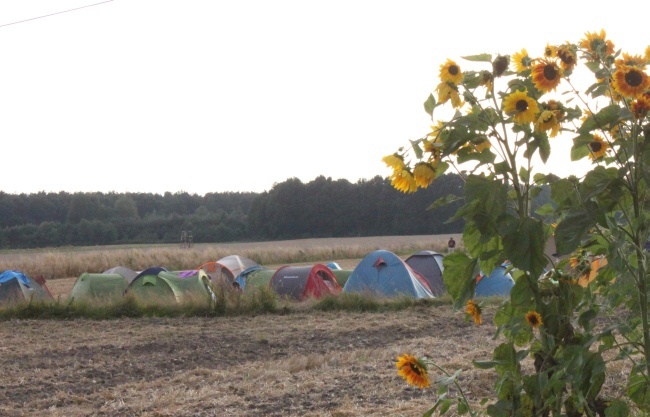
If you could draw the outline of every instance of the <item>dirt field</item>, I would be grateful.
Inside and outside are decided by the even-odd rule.
[[[0,321],[0,416],[401,416],[420,416],[435,400],[435,391],[411,388],[396,374],[395,358],[405,352],[429,356],[451,372],[463,369],[463,383],[471,397],[477,400],[490,392],[493,374],[473,369],[471,360],[488,358],[496,341],[490,340],[494,330],[489,324],[478,327],[465,322],[462,314],[452,314],[450,307],[418,307],[408,311],[370,314],[336,313],[297,313],[231,318],[135,319],[107,321]]]

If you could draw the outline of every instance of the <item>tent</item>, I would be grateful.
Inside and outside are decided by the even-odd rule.
[[[210,299],[214,300],[215,297],[209,277],[203,270],[198,270],[196,274],[182,278],[173,272],[165,271],[161,271],[156,274],[141,274],[129,284],[124,294],[132,296],[142,302],[155,304],[166,303],[175,303],[179,304],[194,301],[207,301]]]
[[[103,274],[118,274],[123,276],[128,282],[129,283],[133,281],[138,274],[139,273],[129,268],[122,266],[117,266],[112,268],[111,268],[103,272]]]
[[[347,281],[352,273],[353,271],[354,270],[334,269],[330,270],[332,271],[332,272],[335,276],[339,285],[344,286]]]
[[[276,270],[263,267],[261,267],[248,272],[244,271],[236,278],[234,282],[236,282],[242,290],[246,291],[255,288],[261,288],[263,287],[268,288],[272,277]]]
[[[409,265],[413,270],[419,274],[426,280],[435,296],[439,296],[446,292],[442,276],[442,272],[444,271],[443,260],[443,255],[437,252],[425,250],[413,254],[406,259],[405,263]]]
[[[44,279],[42,284],[31,278],[19,271],[11,270],[6,270],[0,274],[0,304],[36,300],[47,300],[52,299],[52,295],[45,284]]]
[[[237,255],[231,255],[220,259],[217,261],[207,262],[198,267],[197,269],[203,269],[208,275],[214,285],[220,284],[232,284],[237,277],[244,271],[254,266],[259,266],[258,263],[248,258]]]
[[[344,293],[358,292],[365,292],[389,297],[403,295],[418,298],[433,298],[434,296],[426,280],[414,271],[394,253],[386,250],[377,250],[365,256],[353,271],[342,289]]]
[[[500,296],[509,296],[511,290],[515,283],[511,275],[507,273],[507,269],[510,265],[509,263],[505,263],[499,266],[498,266],[491,272],[489,276],[485,276],[485,274],[479,274],[476,279],[475,296],[477,297]]]
[[[97,301],[114,301],[122,298],[124,292],[130,283],[127,278],[120,274],[114,273],[84,273],[77,278],[68,297],[72,300]]]
[[[342,289],[338,283],[334,275],[329,268],[321,264],[316,264],[311,266],[284,266],[278,269],[273,275],[270,281],[269,285],[278,295],[301,301],[310,298],[319,298],[326,295],[341,293]]]
[[[268,271],[268,268],[264,267],[260,265],[254,265],[241,272],[235,279],[233,282],[233,286],[236,286],[242,290],[244,290],[249,281],[251,281],[250,277],[256,273],[260,271]],[[270,275],[268,275],[268,278],[263,285],[267,286],[270,281],[272,274],[276,271],[272,271]]]

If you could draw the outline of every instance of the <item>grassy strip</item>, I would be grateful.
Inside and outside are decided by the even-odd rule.
[[[277,294],[268,288],[258,288],[253,291],[242,293],[222,290],[217,295],[216,301],[208,300],[194,300],[180,304],[144,301],[128,296],[118,300],[108,301],[95,300],[91,302],[61,301],[19,303],[0,307],[0,320],[23,319],[57,319],[61,320],[78,319],[104,320],[111,319],[147,317],[211,317],[234,316],[251,316],[263,314],[289,314],[294,312],[317,311],[381,312],[405,310],[410,308],[433,307],[444,305],[451,306],[451,299],[447,297],[420,300],[407,297],[381,298],[363,294],[341,294],[337,296],[329,296],[316,300],[297,302],[278,298]]]

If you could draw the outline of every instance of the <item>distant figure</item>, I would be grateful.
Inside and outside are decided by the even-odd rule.
[[[450,253],[454,252],[456,244],[455,239],[454,241],[453,237],[450,237],[449,241],[448,242],[448,252]]]

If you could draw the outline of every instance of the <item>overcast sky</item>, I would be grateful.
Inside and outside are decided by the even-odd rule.
[[[380,158],[426,133],[431,123],[421,105],[438,81],[438,66],[450,57],[464,67],[461,56],[480,53],[511,54],[525,47],[531,55],[540,56],[546,43],[577,41],[588,31],[604,29],[617,47],[641,55],[650,41],[650,28],[640,16],[649,16],[650,1],[627,2],[625,8],[606,9],[591,0],[538,5],[518,1],[468,2],[349,0],[229,0],[117,0],[16,24],[12,23],[99,2],[78,0],[0,0],[0,137],[4,167],[0,176],[0,190],[11,193],[99,191],[162,193],[184,191],[195,193],[270,190],[274,184],[296,177],[307,183],[320,175],[353,181],[391,174]],[[539,169],[563,174],[569,157]]]

